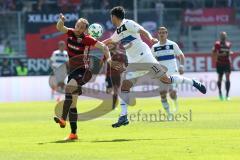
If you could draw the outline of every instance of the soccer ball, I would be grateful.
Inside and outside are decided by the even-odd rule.
[[[96,38],[100,38],[101,37],[103,33],[103,29],[101,25],[97,23],[94,23],[90,25],[88,29],[88,33],[93,37]]]

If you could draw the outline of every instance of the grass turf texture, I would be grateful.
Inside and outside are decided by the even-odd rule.
[[[60,129],[58,125],[54,123],[52,119],[55,102],[10,103],[0,103],[0,125],[1,129],[0,136],[0,160],[30,160],[34,159],[55,160],[65,160],[69,159],[73,160],[77,159],[86,160],[131,160],[135,159],[139,160],[144,159],[166,159],[170,160],[174,159],[216,160],[239,159],[240,155],[240,102],[239,98],[234,98],[230,101],[219,101],[213,98],[203,99],[189,99],[185,98],[179,100],[180,109],[179,113],[188,113],[191,108],[192,112],[192,121],[181,122],[130,122],[130,125],[115,129],[111,128],[111,124],[116,121],[120,111],[113,111],[98,119],[78,123],[78,133],[79,141],[65,143],[61,141],[69,132],[69,126],[65,129]],[[136,113],[140,108],[142,113],[153,113],[158,111],[158,109],[162,109],[159,99],[154,98],[150,99],[141,99],[137,100],[137,106],[130,108],[130,113]],[[100,101],[88,100],[83,100],[77,104],[80,112],[98,104]]]

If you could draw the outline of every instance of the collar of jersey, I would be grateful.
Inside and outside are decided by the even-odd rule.
[[[125,18],[124,18],[121,23],[119,27],[117,27],[117,28],[121,27],[126,20]]]
[[[167,44],[169,40],[167,39],[166,38],[166,43],[162,44],[160,42],[159,40],[159,45],[162,46]]]

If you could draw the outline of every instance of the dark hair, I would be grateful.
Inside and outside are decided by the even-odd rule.
[[[112,8],[110,12],[112,16],[113,15],[120,19],[124,19],[125,17],[125,11],[123,7],[122,6],[119,6]]]

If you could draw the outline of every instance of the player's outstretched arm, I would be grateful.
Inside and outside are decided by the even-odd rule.
[[[123,70],[123,67],[119,62],[113,61],[111,59],[110,53],[108,47],[102,42],[98,41],[95,45],[95,47],[100,49],[104,54],[105,58],[106,56],[106,60],[110,65],[111,67],[117,70]]]
[[[105,39],[105,40],[101,42],[104,43],[106,45],[111,44],[109,43],[114,43],[112,39],[111,38],[107,38],[109,39]]]
[[[179,73],[182,74],[184,73],[184,67],[185,57],[182,51],[179,47],[177,43],[174,43],[173,47],[174,45],[174,52],[176,56],[179,61],[180,65],[179,63]]]
[[[109,62],[107,61],[111,61],[111,58],[109,50],[107,46],[103,43],[99,41],[95,44],[95,47],[99,49],[103,52],[105,57],[106,57],[106,61]]]
[[[142,28],[139,30],[139,33],[144,36],[153,43],[153,44],[158,42],[158,40],[157,39],[152,37],[152,36],[146,29]]]
[[[179,66],[179,73],[182,74],[184,73],[184,64],[185,58],[184,54],[181,54],[177,55],[177,57],[179,61],[180,65]]]
[[[65,26],[64,25],[65,18],[63,14],[61,13],[60,12],[59,19],[56,26],[57,30],[61,32],[66,33],[68,32],[68,28]]]

